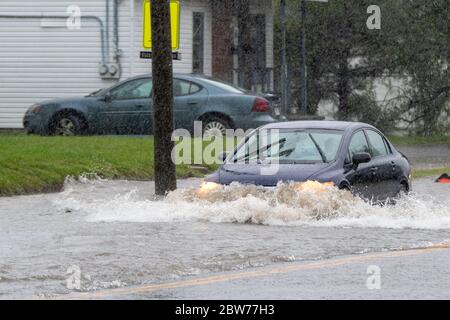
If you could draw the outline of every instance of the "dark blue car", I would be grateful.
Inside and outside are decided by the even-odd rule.
[[[234,152],[226,157],[225,162],[217,172],[206,178],[207,182],[228,185],[234,182],[257,185],[267,187],[274,187],[280,182],[296,182],[315,181],[331,184],[341,189],[346,189],[365,199],[379,201],[397,197],[402,192],[408,192],[411,188],[411,167],[406,157],[399,152],[395,148],[381,132],[371,125],[360,123],[320,121],[306,121],[302,122],[288,122],[271,124],[254,131],[245,140]]]

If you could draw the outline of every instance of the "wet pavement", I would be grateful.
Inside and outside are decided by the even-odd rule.
[[[380,253],[401,252],[450,242],[450,186],[434,184],[431,178],[414,181],[415,194],[402,199],[395,207],[373,206],[332,189],[317,193],[308,191],[286,195],[285,189],[276,190],[269,194],[239,186],[221,190],[212,198],[197,198],[191,189],[201,184],[199,179],[179,181],[180,190],[160,202],[152,198],[154,184],[143,182],[111,181],[67,181],[64,192],[55,194],[0,198],[0,299],[13,298],[43,298],[66,297],[75,291],[94,293],[116,288],[128,288],[184,281],[218,275],[230,275],[248,271],[330,261],[344,257],[357,257]],[[214,285],[155,291],[138,295],[131,292],[119,298],[262,298],[367,297],[353,290],[352,283],[366,290],[359,280],[367,277],[365,263],[358,266],[351,264],[334,269],[301,270],[286,274],[224,282]],[[413,257],[402,257],[372,262],[385,265],[387,276],[399,283],[422,279],[419,288],[441,297],[449,282],[449,277],[442,264],[448,260],[448,252],[444,251]],[[403,297],[414,297],[413,292],[405,287],[395,287],[385,295],[405,294]],[[419,266],[408,275],[398,270],[413,263]],[[302,287],[299,280],[309,278],[303,293],[297,290]],[[420,272],[434,276],[428,283],[427,277],[419,277]],[[254,296],[250,295],[252,287],[260,292]],[[326,278],[334,276],[336,281],[325,282]]]

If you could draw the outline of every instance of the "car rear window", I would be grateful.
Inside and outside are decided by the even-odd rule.
[[[207,83],[218,88],[228,92],[230,93],[239,94],[244,94],[247,92],[243,89],[239,88],[227,83],[213,80],[205,78],[202,78],[202,81]]]

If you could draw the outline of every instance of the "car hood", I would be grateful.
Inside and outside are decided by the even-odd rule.
[[[50,112],[54,112],[62,108],[71,108],[78,109],[89,106],[93,102],[94,102],[99,98],[91,97],[74,97],[70,98],[66,98],[41,101],[30,107],[29,110],[33,108],[35,105],[39,105],[43,107],[45,111]]]
[[[43,106],[48,105],[67,105],[80,103],[80,102],[92,99],[95,99],[95,97],[71,97],[69,98],[64,98],[48,100],[39,102],[38,104]]]
[[[227,185],[233,182],[238,182],[244,184],[251,184],[270,187],[276,186],[280,181],[289,182],[300,182],[307,181],[312,176],[318,173],[322,170],[330,166],[327,162],[326,164],[281,164],[278,166],[267,166],[248,164],[225,164],[219,171],[217,177],[219,179],[219,183]]]

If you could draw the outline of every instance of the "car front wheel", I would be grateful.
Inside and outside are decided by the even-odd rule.
[[[49,132],[53,135],[64,136],[73,136],[83,134],[85,130],[85,125],[84,121],[77,116],[72,114],[59,114],[52,120],[52,124]]]

